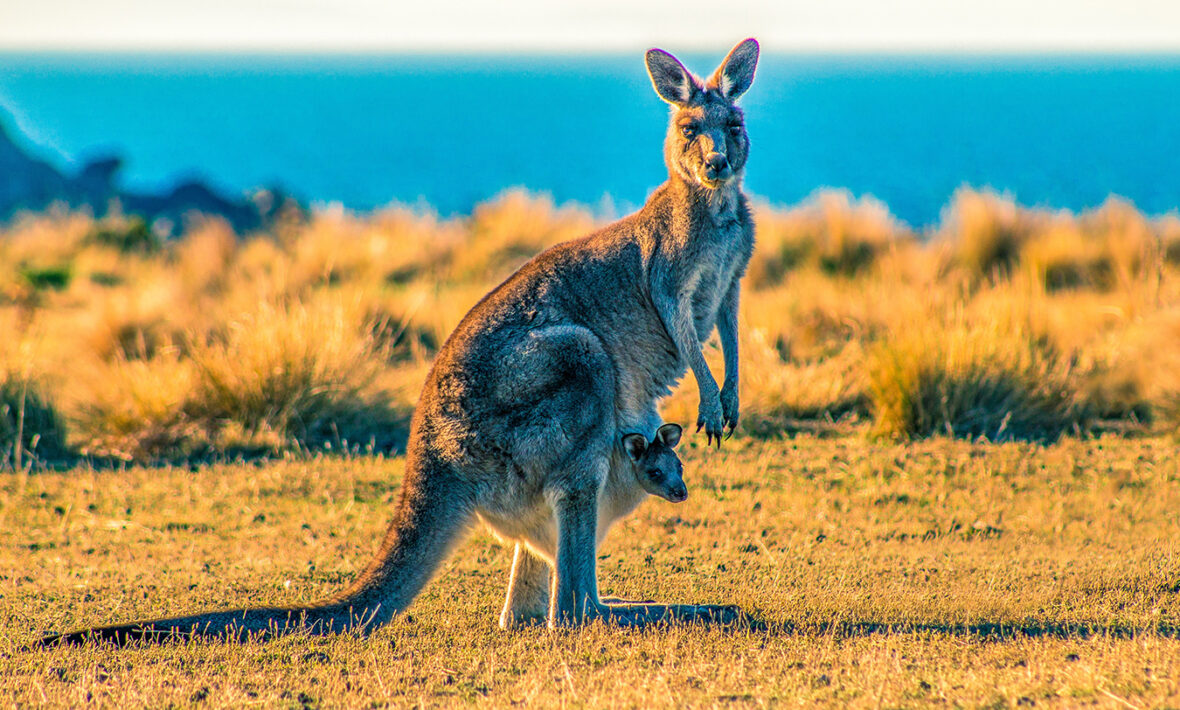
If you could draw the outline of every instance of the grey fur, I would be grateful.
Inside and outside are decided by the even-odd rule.
[[[587,236],[558,245],[538,255],[474,306],[439,351],[414,413],[406,458],[406,478],[396,515],[375,558],[350,588],[330,600],[302,607],[229,611],[128,624],[47,637],[44,642],[159,637],[173,632],[237,636],[302,629],[315,633],[379,626],[408,605],[472,523],[479,519],[517,547],[502,624],[508,626],[545,618],[552,627],[599,619],[618,624],[640,624],[667,618],[721,620],[734,618],[735,608],[696,605],[606,604],[599,598],[595,550],[612,522],[632,511],[648,495],[625,460],[618,432],[639,432],[651,439],[661,423],[655,406],[691,368],[699,386],[698,430],[704,427],[709,444],[738,423],[737,311],[740,280],[753,249],[754,227],[740,183],[749,148],[742,117],[732,100],[753,78],[758,44],[748,39],[735,48],[707,83],[691,75],[669,54],[654,49],[646,58],[656,91],[674,106],[664,150],[670,176],[639,211]],[[717,327],[727,370],[720,389],[702,355],[701,346]],[[672,91],[678,70],[692,90]]]

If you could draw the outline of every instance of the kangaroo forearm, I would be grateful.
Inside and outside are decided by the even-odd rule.
[[[724,356],[725,373],[724,378],[724,385],[731,386],[739,384],[739,367],[738,348],[735,336],[733,343],[727,348],[726,341],[722,339],[722,345]]]
[[[683,361],[687,363],[698,383],[699,390],[703,394],[710,389],[717,390],[717,384],[704,358],[698,338],[689,298],[685,297],[674,300],[670,298],[657,299],[656,305],[667,331]],[[677,291],[689,295],[692,291],[690,284],[678,290],[666,289],[665,293],[673,293]]]
[[[698,384],[698,391],[702,397],[709,393],[715,393],[719,391],[719,386],[708,365],[704,358],[701,350],[698,347],[693,354],[693,358],[690,361],[690,367]]]
[[[739,377],[739,354],[738,335],[736,319],[731,323],[727,318],[719,322],[718,327],[724,359],[725,384],[737,384]]]
[[[738,384],[739,376],[738,312],[738,285],[736,281],[726,296],[719,316],[717,326],[723,352],[725,372],[725,383],[734,385]]]
[[[698,384],[698,388],[702,395],[710,391],[716,391],[719,387],[704,357],[692,320],[691,313],[673,319],[676,324],[673,336],[682,358],[686,360]]]

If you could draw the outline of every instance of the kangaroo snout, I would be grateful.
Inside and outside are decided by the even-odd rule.
[[[719,152],[711,152],[705,157],[706,173],[706,177],[711,180],[715,180],[724,179],[730,176],[731,172],[730,165],[726,155]]]

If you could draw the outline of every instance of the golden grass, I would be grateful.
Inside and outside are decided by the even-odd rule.
[[[326,443],[341,445],[364,443],[380,435],[376,428],[397,421],[387,413],[389,405],[373,386],[385,362],[356,299],[322,296],[308,302],[277,306],[263,303],[257,310],[230,319],[225,332],[189,342],[194,384],[183,409],[194,419],[211,424],[233,423],[251,436],[273,434],[280,445],[291,440],[313,447]]]
[[[1180,564],[1175,540],[1180,539],[1180,457],[1172,439],[1064,439],[1055,445],[981,444],[940,438],[902,445],[850,437],[801,436],[778,441],[732,440],[716,453],[690,436],[682,448],[691,498],[680,506],[653,499],[618,525],[599,552],[603,592],[631,598],[737,603],[764,622],[755,628],[665,627],[632,632],[596,626],[572,632],[500,631],[496,626],[512,552],[479,529],[458,550],[408,613],[368,638],[291,639],[241,644],[203,641],[151,648],[18,650],[45,631],[211,607],[312,600],[346,586],[373,552],[397,498],[404,460],[375,457],[312,459],[267,464],[65,472],[0,478],[0,704],[130,706],[451,706],[463,704],[598,707],[759,707],[777,704],[828,707],[1156,707],[1180,705]]]
[[[756,211],[759,246],[748,268],[748,284],[755,289],[780,284],[787,273],[804,266],[816,268],[827,274],[837,276],[854,276],[871,266],[880,253],[913,235],[894,218],[884,204],[870,197],[855,198],[847,191],[826,190],[814,194],[798,207],[782,210],[763,207]]]
[[[143,461],[255,447],[268,451],[342,444],[396,447],[431,358],[470,306],[522,262],[548,245],[584,234],[597,223],[588,211],[512,190],[463,217],[443,219],[427,211],[392,208],[361,216],[330,208],[240,240],[219,220],[196,221],[182,238],[158,245],[132,220],[56,212],[25,218],[0,233],[0,317],[12,342],[37,341],[35,367],[41,402],[61,415],[71,453]],[[963,188],[956,193],[939,226],[917,236],[874,199],[822,191],[795,208],[757,208],[758,242],[743,292],[742,323],[744,432],[765,436],[784,431],[842,426],[876,415],[878,431],[946,432],[946,423],[914,428],[881,421],[901,405],[869,407],[871,382],[889,358],[929,376],[894,377],[894,401],[926,401],[922,382],[963,380],[959,351],[1033,378],[1038,367],[1013,364],[1032,357],[1029,342],[1055,354],[1050,381],[1061,397],[1123,430],[1176,429],[1180,297],[1180,217],[1148,218],[1117,198],[1083,214],[1023,208],[1005,196]],[[688,422],[695,416],[695,390],[688,380],[668,403],[664,416]],[[980,421],[1002,421],[1016,400],[999,395],[976,401]],[[997,434],[1000,428],[949,426],[965,435]],[[720,375],[719,351],[707,353]]]
[[[20,321],[19,313],[0,314],[0,333],[6,333],[9,337],[0,339],[0,470],[58,462],[68,455],[65,429],[61,415],[49,393],[48,380],[41,364],[40,345],[36,333],[28,332]]]
[[[1016,326],[992,323],[978,324],[959,323],[944,329],[918,328],[892,335],[872,349],[867,364],[875,434],[892,438],[910,438],[943,435],[1003,441],[1012,439],[1054,441],[1064,433],[1083,431],[1088,415],[1070,385],[1071,371],[1053,347]]]
[[[206,607],[308,600],[340,590],[370,557],[397,498],[403,462],[396,452],[433,355],[471,305],[532,253],[596,224],[587,211],[512,191],[462,219],[397,208],[362,216],[330,209],[239,240],[220,221],[195,222],[182,239],[147,248],[129,225],[58,212],[25,219],[0,233],[0,467],[20,469],[0,477],[0,705],[396,706],[465,704],[612,707],[799,704],[807,706],[1136,707],[1180,705],[1180,569],[1175,561],[1180,464],[1180,217],[1147,218],[1117,199],[1082,215],[1022,208],[1003,196],[963,189],[930,234],[914,235],[874,200],[827,192],[794,209],[758,209],[760,236],[742,304],[742,435],[710,453],[691,435],[683,446],[691,499],[677,506],[653,500],[619,525],[599,553],[604,593],[636,598],[738,603],[762,621],[753,627],[500,632],[495,626],[511,553],[479,531],[459,551],[409,613],[369,638],[285,639],[266,644],[189,643],[154,648],[18,650],[44,631]],[[690,376],[664,405],[666,419],[695,421],[696,389]],[[12,386],[19,386],[26,411],[19,447],[12,429]],[[242,454],[304,454],[265,464],[226,462]],[[722,357],[714,339],[705,354],[720,378]],[[308,452],[342,449],[379,456],[308,456]],[[80,465],[65,471],[28,469],[64,460]]]

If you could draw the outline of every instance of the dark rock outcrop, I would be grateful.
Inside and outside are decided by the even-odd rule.
[[[125,214],[140,216],[158,232],[173,235],[180,231],[189,216],[195,214],[215,215],[223,218],[240,234],[265,226],[281,214],[304,214],[304,208],[294,199],[278,188],[259,189],[248,199],[233,199],[220,194],[204,183],[194,180],[184,181],[162,194],[139,193],[120,189],[118,181],[122,160],[113,155],[88,162],[77,175],[70,176],[23,149],[5,117],[0,114],[0,223],[23,211],[41,211],[54,204],[64,204],[72,208],[87,208],[97,217],[103,216],[116,206]]]

